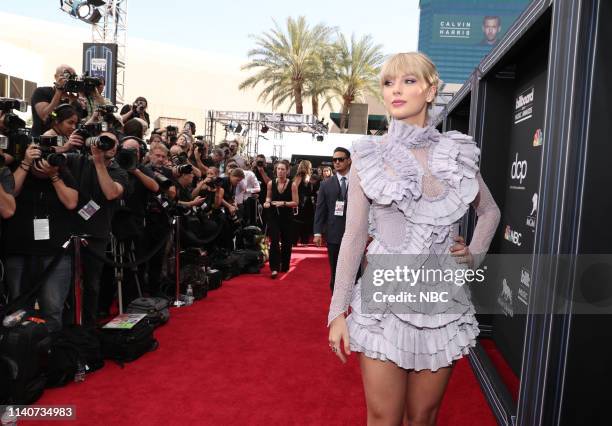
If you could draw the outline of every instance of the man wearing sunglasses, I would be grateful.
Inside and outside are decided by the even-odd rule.
[[[333,292],[336,269],[340,245],[345,229],[347,197],[348,189],[348,176],[351,165],[350,151],[345,148],[339,147],[334,150],[332,159],[335,172],[334,176],[322,182],[318,194],[313,230],[314,232],[314,242],[317,246],[321,246],[322,233],[326,234],[327,247],[331,273],[330,282],[330,287]]]

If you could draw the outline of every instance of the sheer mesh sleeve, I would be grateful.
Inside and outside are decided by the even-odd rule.
[[[338,260],[333,294],[328,317],[328,326],[333,319],[347,311],[351,299],[353,286],[367,241],[368,235],[368,223],[370,204],[362,189],[359,177],[354,165],[349,174],[348,200],[345,232],[342,239]]]
[[[479,191],[477,196],[472,205],[475,209],[478,217],[476,227],[470,244],[469,249],[474,259],[474,268],[477,268],[482,262],[488,250],[500,220],[500,211],[483,179],[478,172],[477,179],[479,186]]]

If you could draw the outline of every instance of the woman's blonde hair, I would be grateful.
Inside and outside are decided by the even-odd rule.
[[[308,160],[302,160],[299,164],[297,170],[297,174],[300,175],[308,175],[312,174],[312,163]]]
[[[386,80],[406,74],[411,74],[429,84],[437,89],[441,83],[437,69],[435,65],[428,56],[420,52],[408,52],[406,53],[399,53],[392,56],[383,64],[380,76],[380,84],[382,88]]]

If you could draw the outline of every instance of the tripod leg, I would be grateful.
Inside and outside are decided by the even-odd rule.
[[[138,274],[138,266],[133,266],[132,268],[132,272],[134,275],[134,279],[136,284],[139,297],[142,298],[143,296],[140,282]],[[135,244],[132,240],[131,244],[130,249],[128,253],[129,262],[134,263],[135,263],[136,259],[135,250]]]

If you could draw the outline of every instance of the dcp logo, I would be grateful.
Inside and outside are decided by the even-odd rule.
[[[526,178],[527,174],[528,165],[526,160],[520,161],[518,159],[518,153],[515,154],[515,160],[512,164],[511,171],[511,178],[514,180],[518,180],[522,185],[522,181]]]

